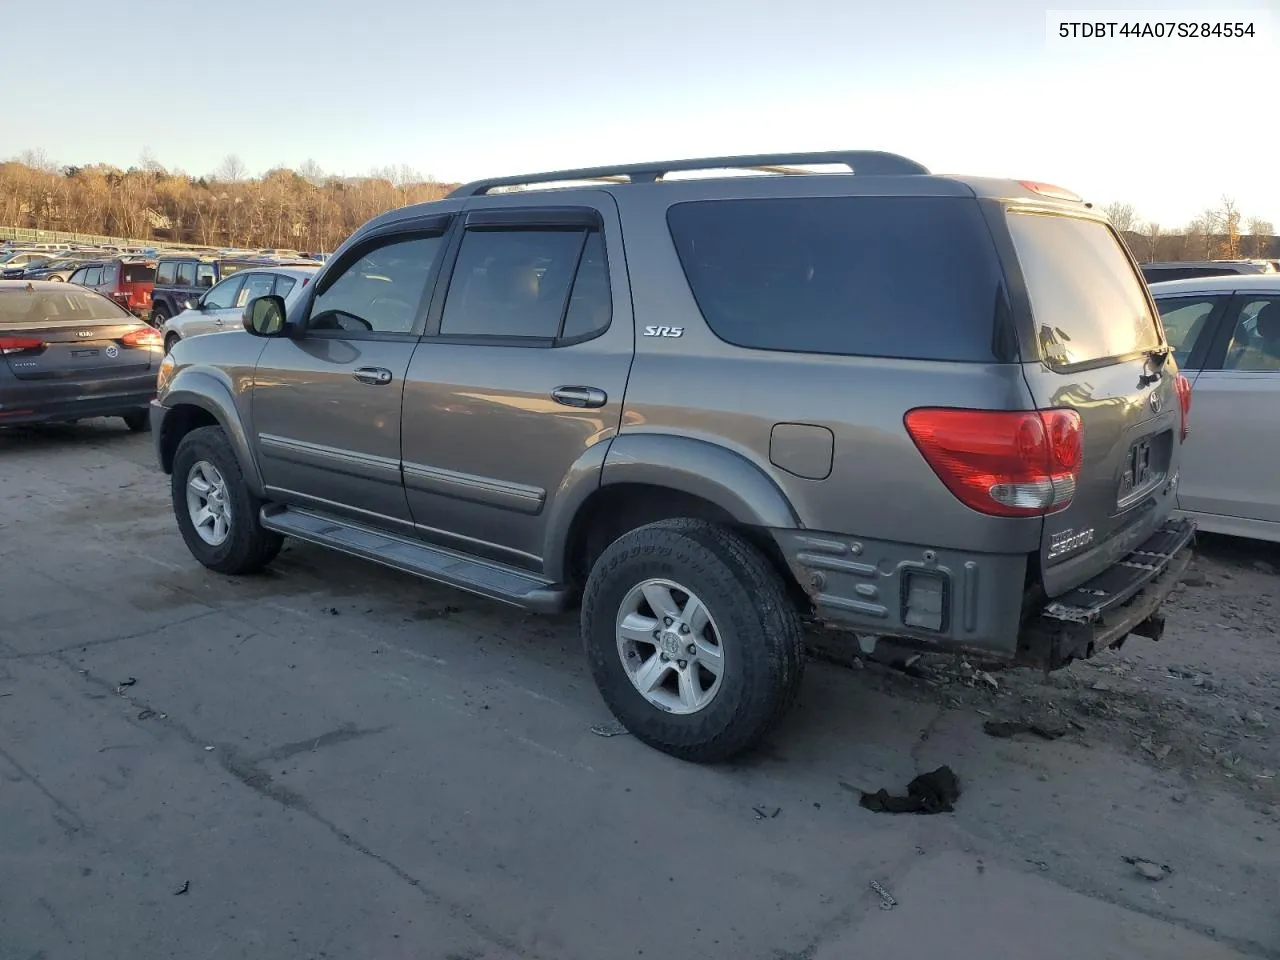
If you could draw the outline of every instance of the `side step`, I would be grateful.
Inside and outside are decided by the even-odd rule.
[[[262,509],[260,517],[263,526],[278,533],[327,547],[472,593],[540,613],[558,613],[568,607],[570,592],[567,587],[551,583],[530,573],[501,564],[472,557],[356,524],[296,508],[269,506]]]

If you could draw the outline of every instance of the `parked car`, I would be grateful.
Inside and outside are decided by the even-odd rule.
[[[148,406],[155,393],[156,378],[163,350],[159,334],[108,297],[71,284],[40,281],[0,281],[0,426],[118,416],[135,432],[149,428]]]
[[[214,257],[196,254],[170,254],[158,257],[156,283],[152,293],[151,323],[158,328],[163,327],[166,321],[184,310],[188,300],[195,301],[224,279],[238,271],[252,267],[282,266],[294,262],[263,257],[256,254]]]
[[[1162,314],[1168,337],[1193,383],[1197,428],[1188,436],[1178,493],[1178,508],[1206,531],[1280,542],[1280,393],[1280,273],[1182,280],[1154,285],[1151,291]]]
[[[26,269],[30,267],[45,264],[52,260],[54,255],[49,253],[27,250],[17,250],[0,255],[0,279],[16,279],[21,277]]]
[[[1142,264],[1141,269],[1145,280],[1150,284],[1175,280],[1202,277],[1268,273],[1274,270],[1268,261],[1239,260],[1235,261],[1221,260],[1217,261],[1185,261],[1157,262]]]
[[[111,298],[136,316],[145,317],[150,310],[151,296],[156,274],[156,261],[135,257],[124,256],[84,262],[69,278],[69,282],[89,287]]]
[[[47,280],[55,282],[66,282],[77,269],[85,264],[85,258],[72,256],[60,258],[28,266],[22,273],[20,278],[30,280]]]
[[[160,327],[167,352],[180,340],[201,334],[243,331],[242,318],[245,304],[256,297],[273,294],[284,298],[287,308],[297,300],[318,270],[320,265],[277,267],[261,266],[243,269],[222,280],[197,299],[187,299],[183,311],[165,321]]]
[[[247,303],[244,332],[180,342],[162,364],[152,426],[180,532],[197,561],[221,573],[245,573],[268,565],[289,535],[534,611],[558,611],[580,602],[582,634],[596,685],[626,728],[646,743],[689,761],[720,761],[756,745],[792,703],[803,666],[803,620],[839,627],[864,651],[882,637],[1049,669],[1164,628],[1160,605],[1189,562],[1193,523],[1171,520],[1190,397],[1136,264],[1107,220],[1071,193],[1045,184],[930,175],[921,164],[888,153],[859,152],[697,160],[545,174],[470,183],[442,201],[394,210],[368,222],[341,246],[291,308],[274,294]],[[851,174],[668,178],[673,171],[837,164]],[[538,189],[554,182],[586,180],[591,188]]]

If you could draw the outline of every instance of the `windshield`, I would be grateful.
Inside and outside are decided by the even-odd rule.
[[[130,314],[105,297],[74,287],[54,290],[29,290],[25,288],[0,291],[0,327],[33,325],[51,321],[72,320],[78,321],[132,319]]]
[[[1142,282],[1113,232],[1103,222],[1041,213],[1010,211],[1007,219],[1031,303],[1041,355],[1050,365],[1065,366],[1128,356],[1160,346],[1159,324],[1151,309]]]

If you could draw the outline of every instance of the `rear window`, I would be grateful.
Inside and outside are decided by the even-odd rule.
[[[227,277],[249,266],[245,264],[224,261],[219,264],[219,272],[221,277]]]
[[[685,202],[668,211],[668,224],[696,302],[714,334],[731,344],[756,349],[872,357],[993,362],[995,318],[1004,301],[996,252],[976,201],[960,198],[826,197]]]
[[[1051,365],[1065,366],[1120,357],[1157,347],[1160,343],[1159,330],[1142,283],[1114,234],[1101,222],[1062,216],[1010,211],[1007,220],[1030,299],[1041,355]]]
[[[123,273],[123,282],[128,283],[154,283],[156,275],[156,268],[147,265],[129,264],[124,266]]]
[[[132,318],[129,313],[105,297],[82,289],[70,287],[53,291],[28,291],[24,289],[0,292],[0,326],[21,326],[59,320],[80,320]]]

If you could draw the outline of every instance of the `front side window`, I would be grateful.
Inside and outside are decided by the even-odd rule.
[[[1228,347],[1223,369],[1262,372],[1280,372],[1280,296],[1255,299],[1244,304],[1234,319],[1232,339]]]
[[[311,308],[308,330],[356,333],[407,334],[412,332],[419,315],[427,281],[443,242],[441,235],[400,238],[388,241],[361,254],[316,296]]]
[[[283,298],[287,297],[297,283],[294,278],[278,274],[275,281],[274,294]]]
[[[229,309],[235,304],[236,298],[242,283],[242,277],[234,277],[223,281],[211,289],[205,296],[203,302],[206,309]]]
[[[600,232],[577,229],[480,229],[468,231],[463,240],[446,299],[440,333],[446,336],[555,339],[583,336],[608,325],[611,305]]]
[[[1210,296],[1193,296],[1189,297],[1169,297],[1157,301],[1168,343],[1173,348],[1179,367],[1185,366],[1200,339],[1204,336],[1209,319],[1223,298]]]

